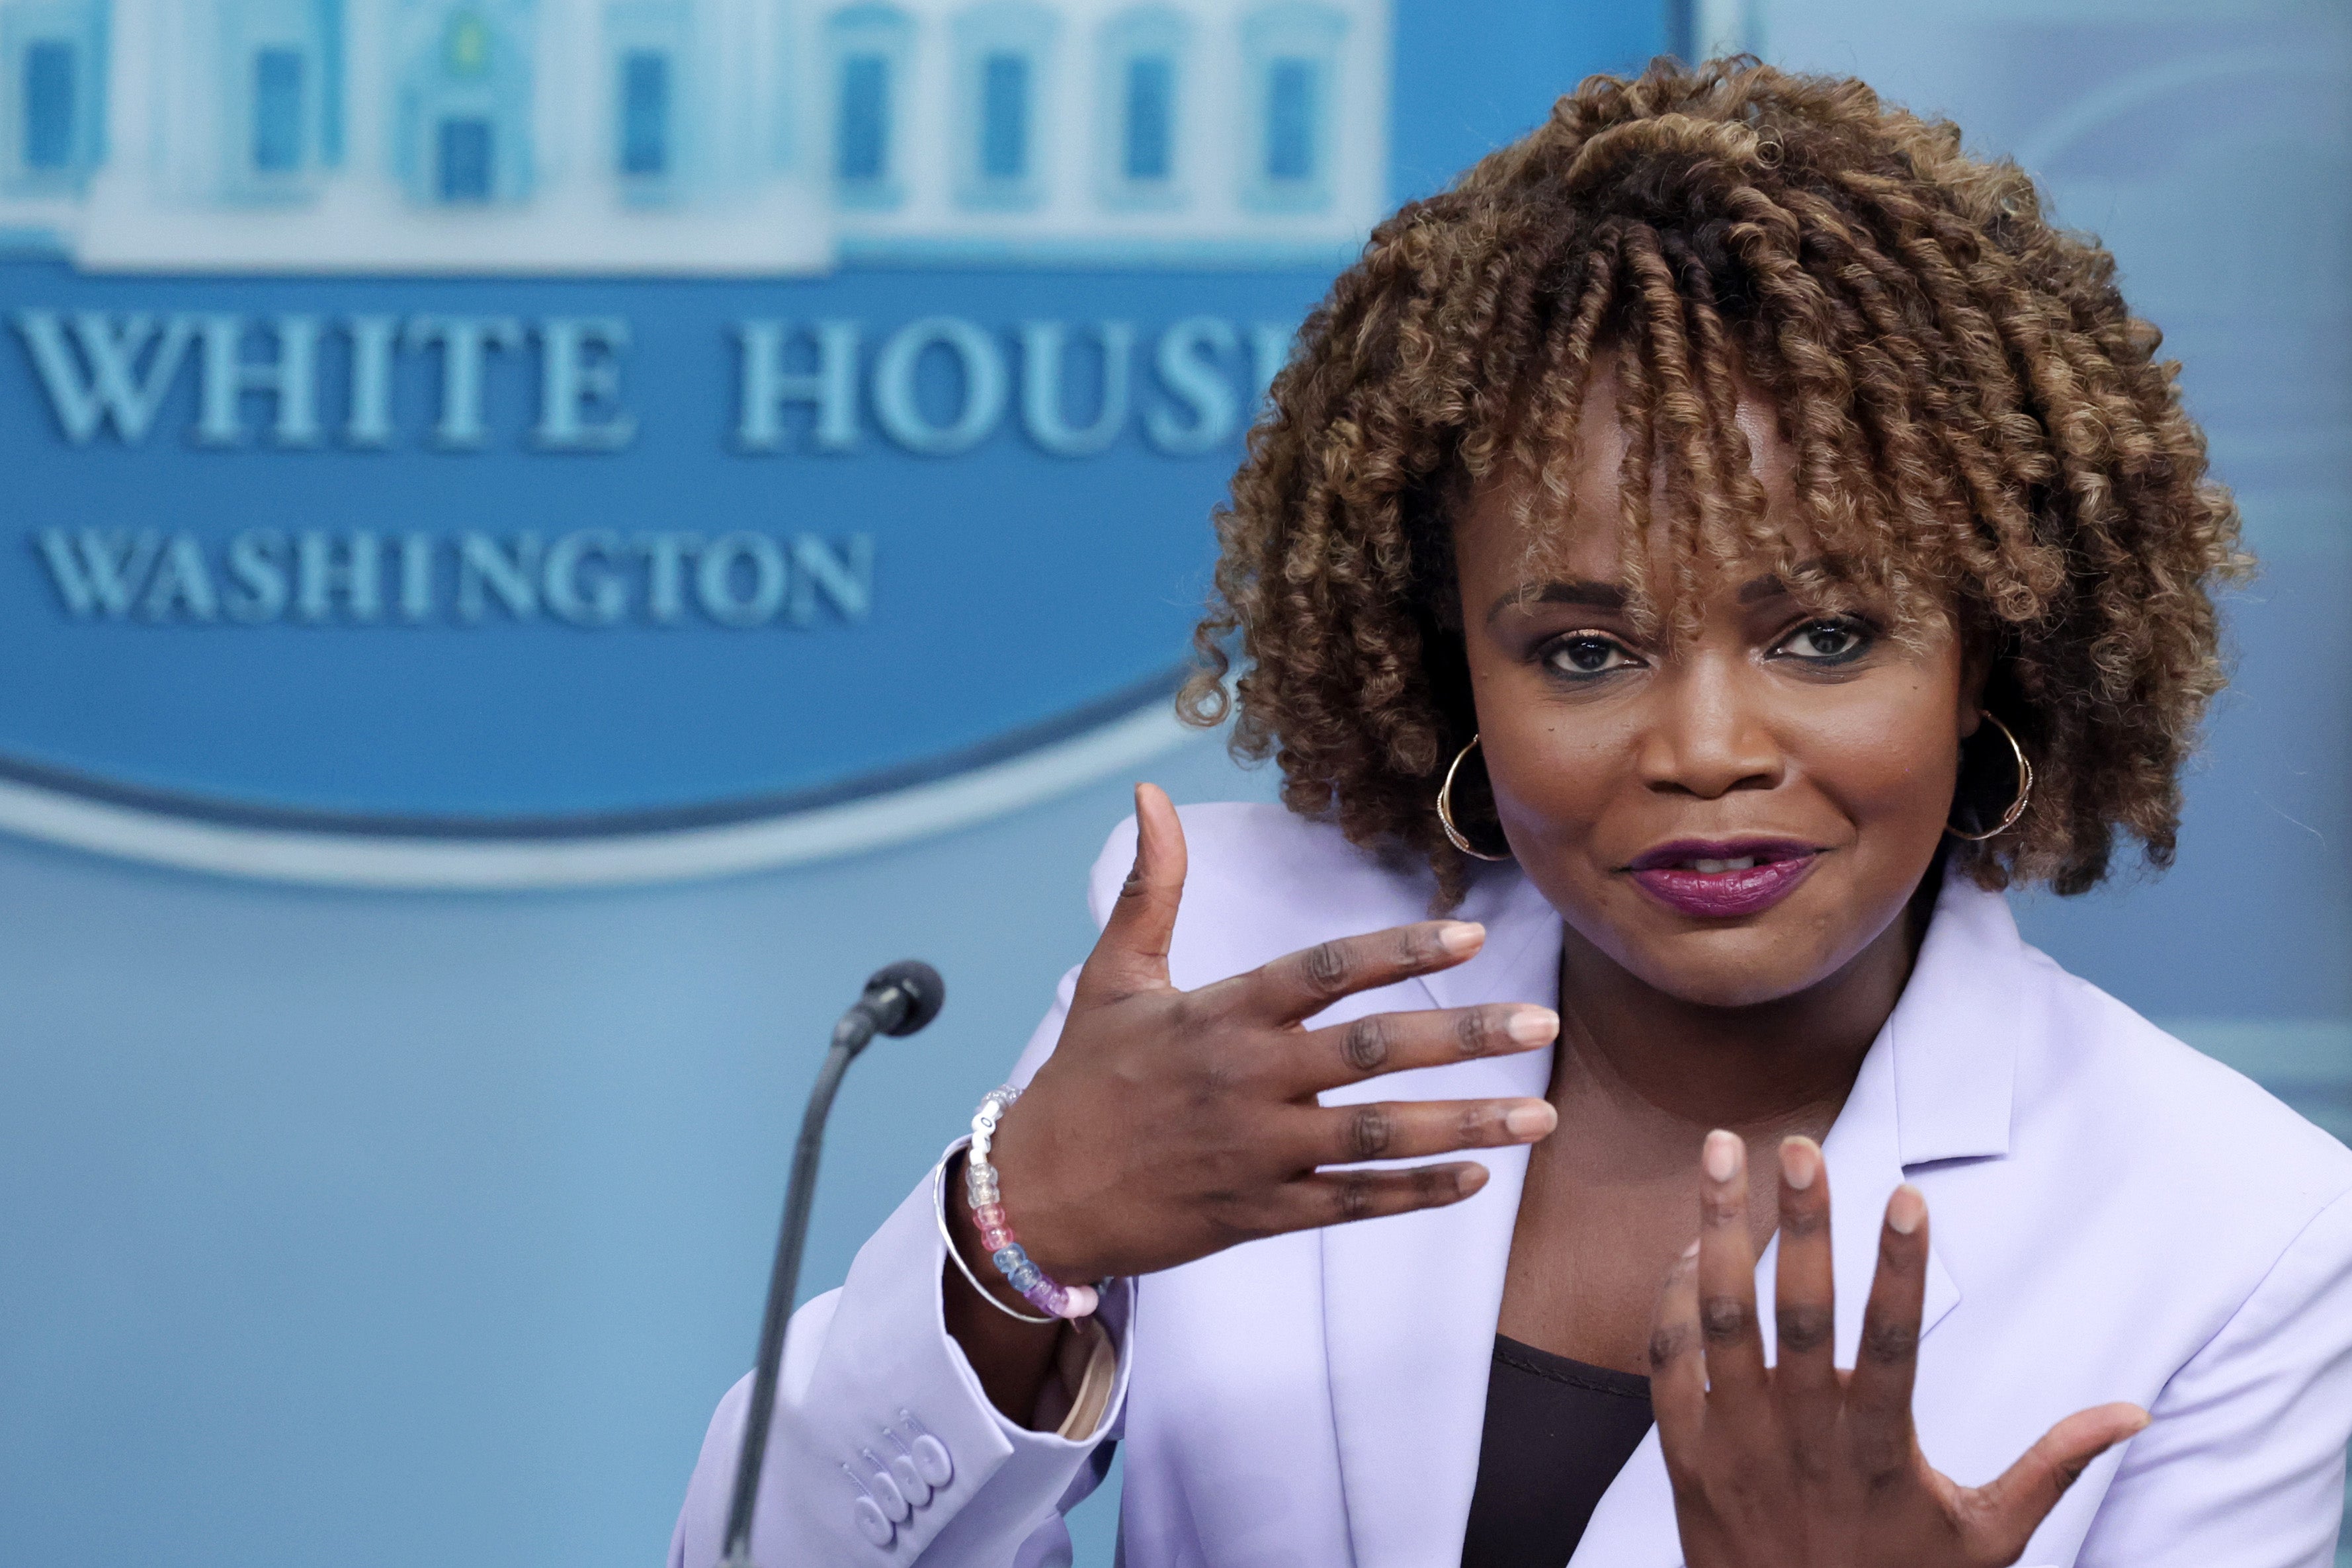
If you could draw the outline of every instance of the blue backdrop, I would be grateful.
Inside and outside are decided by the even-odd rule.
[[[565,892],[390,893],[202,874],[5,837],[0,852],[0,1563],[92,1560],[226,1568],[330,1554],[358,1568],[482,1562],[616,1568],[659,1555],[711,1404],[747,1364],[791,1136],[826,1026],[864,973],[910,952],[937,961],[951,988],[940,1023],[862,1063],[838,1109],[804,1284],[828,1287],[1024,1040],[1056,977],[1090,942],[1079,879],[1140,771],[1188,800],[1271,794],[1206,737],[964,826],[859,853],[715,879]],[[0,430],[13,499],[0,591],[0,751],[19,765],[245,817],[573,818],[759,801],[908,767],[1142,689],[1176,662],[1208,560],[1206,515],[1236,450],[1165,451],[1144,416],[1198,408],[1144,376],[1131,423],[1099,458],[1056,455],[1022,429],[1018,401],[967,455],[929,456],[887,433],[867,387],[854,453],[815,453],[814,404],[791,409],[789,451],[744,449],[740,321],[856,318],[868,358],[909,320],[954,314],[1013,346],[1023,319],[1135,322],[1139,367],[1175,322],[1211,316],[1234,329],[1202,351],[1240,396],[1255,391],[1254,328],[1293,320],[1332,265],[1300,254],[1133,273],[1069,258],[857,259],[831,276],[784,283],[100,277],[43,255],[0,265],[4,308],[433,314],[629,319],[624,403],[642,423],[625,454],[535,450],[544,335],[490,369],[481,451],[435,447],[437,361],[402,361],[389,451],[276,451],[267,398],[240,402],[244,447],[205,450],[196,359],[144,443],[66,440],[19,326],[0,347]],[[2352,27],[2339,10],[2289,4],[1888,5],[1883,0],[1715,0],[1691,6],[1399,0],[1389,43],[1388,195],[1424,192],[1529,124],[1577,78],[1677,41],[1860,75],[2041,174],[2064,219],[2110,241],[2136,305],[2165,328],[2266,569],[2229,612],[2239,673],[2195,777],[2179,866],[2076,901],[2024,900],[2028,933],[2070,966],[2352,1134],[2351,600],[2352,402]],[[866,616],[821,596],[810,620],[729,628],[687,598],[678,627],[655,623],[646,557],[615,624],[457,609],[458,545],[436,557],[433,616],[401,624],[397,555],[384,556],[382,623],[357,622],[343,588],[320,623],[230,624],[231,540],[275,528],[293,594],[301,531],[561,536],[591,526],[769,534],[874,542]],[[219,617],[71,615],[37,535],[83,526],[189,535],[220,579]],[[932,424],[966,392],[937,352],[919,367]],[[1082,1563],[1108,1563],[1110,1503],[1078,1521]],[[751,556],[721,584],[730,604],[759,594]]]

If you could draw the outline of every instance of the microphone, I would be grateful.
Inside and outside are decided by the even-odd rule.
[[[738,1458],[720,1568],[754,1568],[749,1550],[758,1485],[769,1434],[793,1297],[811,1212],[824,1127],[838,1086],[848,1066],[877,1033],[901,1038],[921,1030],[937,1017],[944,999],[944,982],[931,966],[910,958],[885,967],[868,979],[862,994],[834,1028],[831,1046],[808,1100],[796,1147],[764,1311],[751,1401]]]
[[[836,1027],[834,1040],[836,1049],[854,1033],[856,1042],[847,1047],[853,1053],[862,1049],[875,1032],[899,1038],[920,1030],[936,1018],[943,1003],[944,984],[935,968],[919,960],[908,959],[887,966],[869,977],[863,994]]]

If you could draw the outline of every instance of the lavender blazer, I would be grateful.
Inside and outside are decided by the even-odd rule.
[[[1915,1409],[1929,1459],[1966,1485],[1995,1476],[2053,1421],[2083,1406],[2124,1398],[2150,1408],[2152,1426],[2089,1469],[2038,1531],[2021,1562],[2037,1568],[2323,1568],[2333,1561],[2352,1421],[2352,1153],[2237,1073],[2197,1053],[2021,942],[2001,896],[1958,884],[1942,894],[1908,987],[1869,1052],[1824,1148],[1835,1190],[1839,1361],[1852,1364],[1885,1197],[1906,1178],[1927,1194],[1935,1220]],[[766,1568],[1066,1564],[1062,1513],[1096,1486],[1115,1439],[1125,1444],[1120,1549],[1127,1568],[1437,1568],[1458,1561],[1476,1467],[1486,1380],[1526,1150],[1484,1153],[1491,1182],[1458,1207],[1262,1240],[1116,1288],[1105,1304],[1119,1349],[1118,1389],[1098,1429],[1078,1440],[1025,1431],[995,1413],[941,1323],[941,1251],[926,1183],[861,1249],[844,1286],[800,1309],[762,1487],[754,1554]],[[1184,810],[1192,872],[1170,961],[1177,986],[1194,988],[1321,939],[1423,919],[1432,885],[1273,806],[1209,805]],[[1461,967],[1347,999],[1322,1016],[1557,998],[1559,917],[1512,867],[1484,873],[1461,913],[1490,928],[1483,953]],[[1683,1558],[1654,1430],[1604,1496],[1573,1560],[1575,1568],[1674,1568]],[[717,1560],[749,1378],[719,1404],[673,1537],[670,1568],[709,1568]],[[1328,1101],[1544,1093],[1549,1051],[1398,1074],[1327,1095]],[[1133,821],[1115,831],[1091,876],[1091,905],[1100,920],[1133,858]],[[1071,992],[1069,977],[1014,1072],[1024,1079],[1055,1046]],[[1758,1270],[1768,1346],[1774,1253]]]

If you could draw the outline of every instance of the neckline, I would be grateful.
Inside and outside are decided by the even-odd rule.
[[[1646,1402],[1650,1399],[1650,1380],[1645,1376],[1573,1359],[1518,1341],[1498,1333],[1496,1336],[1494,1360],[1520,1372],[1583,1390]]]

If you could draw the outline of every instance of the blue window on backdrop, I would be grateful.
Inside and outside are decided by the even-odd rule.
[[[1271,61],[1267,79],[1265,173],[1270,182],[1304,182],[1316,177],[1316,131],[1317,63],[1309,58],[1282,57]]]
[[[1028,172],[1030,64],[1024,55],[996,51],[986,56],[982,63],[981,173],[987,180],[1017,181]]]
[[[649,178],[667,174],[670,165],[671,74],[668,55],[659,50],[636,49],[626,52],[622,61],[622,130],[621,171],[625,176]]]
[[[493,128],[488,119],[470,116],[445,118],[437,126],[436,190],[440,201],[451,204],[487,203],[492,195]]]
[[[304,60],[300,50],[289,47],[265,47],[254,55],[253,133],[252,160],[254,168],[260,172],[284,172],[299,169],[302,163]]]
[[[42,40],[31,43],[23,54],[23,156],[26,168],[35,171],[64,171],[73,163],[76,110],[76,48],[69,41]]]
[[[1126,67],[1122,168],[1126,178],[1135,181],[1163,181],[1171,176],[1172,162],[1173,63],[1164,56],[1140,56],[1129,60]]]
[[[838,177],[850,181],[879,181],[888,172],[889,140],[889,61],[879,54],[855,54],[842,59],[836,158]]]

